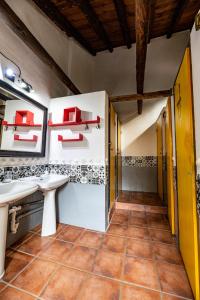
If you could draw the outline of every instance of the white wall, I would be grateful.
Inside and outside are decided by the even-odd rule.
[[[95,92],[97,93],[82,94],[80,95],[64,97],[50,100],[49,112],[52,117],[52,123],[62,123],[63,117],[63,109],[76,106],[82,111],[82,120],[92,119],[96,119],[99,115],[101,119],[100,129],[96,129],[96,124],[92,125],[89,125],[89,130],[85,130],[85,125],[53,128],[50,129],[50,136],[49,159],[50,163],[67,163],[69,164],[76,161],[81,164],[105,164],[106,156],[106,146],[107,127],[105,127],[105,121],[108,102],[107,96],[105,92]],[[79,133],[83,133],[84,139],[82,142],[69,142],[63,143],[58,141],[58,134],[63,135],[64,138],[68,138],[73,136],[77,137]]]
[[[166,105],[166,99],[161,100],[157,100],[147,102],[149,103],[144,104],[143,111],[142,115],[137,115],[127,122],[122,124],[122,156],[152,156],[157,155],[156,150],[156,129],[154,125],[159,115],[162,110]]]
[[[79,88],[82,93],[89,92],[91,91],[91,80],[93,77],[93,62],[94,58],[84,49],[76,42],[72,39],[69,39],[66,34],[59,29],[49,18],[45,16],[37,6],[30,0],[5,0],[24,23],[30,31],[47,51],[57,63],[66,74],[72,79],[74,84]],[[58,97],[61,94],[57,94]],[[66,93],[61,95],[64,96]],[[55,95],[51,97],[55,97]]]
[[[200,173],[200,123],[199,119],[200,113],[200,69],[199,65],[200,47],[200,31],[196,31],[194,26],[191,33],[191,44],[192,64],[192,69],[193,85],[194,105],[194,109],[195,127],[196,147],[197,171]]]
[[[151,42],[148,46],[145,78],[144,91],[152,91],[171,88],[178,70],[184,51],[189,39],[189,32],[184,31],[173,35],[171,39],[166,39],[165,36],[157,38],[151,40]],[[136,93],[136,55],[135,44],[129,50],[124,47],[116,48],[113,53],[104,52],[97,54],[95,68],[95,75],[94,88],[97,90],[106,90],[109,95],[119,95]]]

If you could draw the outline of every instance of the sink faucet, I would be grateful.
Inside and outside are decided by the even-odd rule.
[[[6,171],[5,173],[4,171],[3,178],[2,182],[4,183],[8,183],[12,181],[12,172],[10,171]]]

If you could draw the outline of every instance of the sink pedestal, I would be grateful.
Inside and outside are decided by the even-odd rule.
[[[0,229],[0,279],[4,276],[5,270],[5,261],[6,243],[7,232],[8,216],[8,205],[0,207],[0,218],[1,222]]]
[[[43,216],[42,227],[42,231],[41,235],[43,236],[47,236],[52,235],[56,233],[56,212],[55,199],[55,195],[56,189],[52,189],[54,190],[49,190],[44,192],[44,203]]]

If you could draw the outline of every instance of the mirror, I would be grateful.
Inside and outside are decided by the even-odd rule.
[[[0,156],[36,156],[40,157],[45,156],[46,133],[47,125],[47,108],[42,105],[21,92],[15,89],[4,81],[0,80]]]

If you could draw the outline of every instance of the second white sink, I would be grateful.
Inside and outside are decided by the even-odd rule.
[[[13,181],[9,183],[1,183],[0,186],[0,206],[3,206],[12,202],[15,201],[19,200],[33,193],[38,190],[38,186],[36,182],[28,182],[24,183],[17,181]]]

